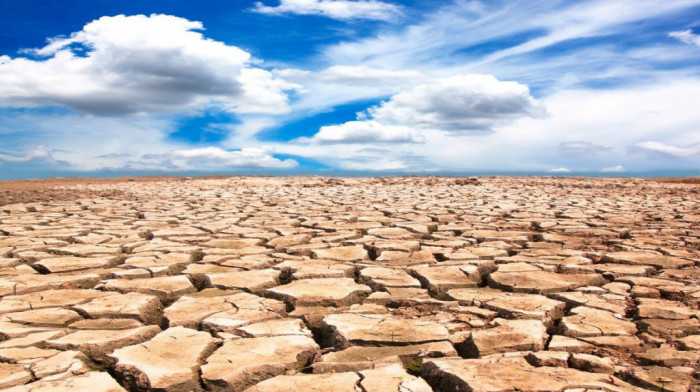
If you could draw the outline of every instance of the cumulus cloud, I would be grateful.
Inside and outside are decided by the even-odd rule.
[[[372,153],[393,165],[414,172],[429,169],[460,172],[519,171],[543,172],[551,169],[564,167],[576,172],[591,172],[618,165],[635,172],[675,170],[696,170],[700,165],[700,154],[666,159],[649,159],[641,154],[629,154],[627,147],[649,140],[661,140],[678,147],[687,148],[699,147],[700,112],[695,107],[700,99],[700,78],[691,77],[677,80],[667,80],[641,85],[631,85],[600,89],[559,90],[540,101],[547,109],[547,117],[523,117],[511,124],[497,127],[494,132],[446,132],[438,130],[420,129],[425,142],[388,145],[382,153]],[[352,162],[371,166],[371,156],[360,152],[362,144],[285,143],[273,143],[278,152],[317,160],[327,166],[349,169]],[[605,146],[613,149],[597,155],[563,156],[559,147],[574,141],[584,141],[594,146]],[[416,162],[416,166],[408,166],[406,156],[424,156],[424,162]]]
[[[416,130],[406,126],[386,125],[372,120],[367,121],[352,121],[338,125],[324,126],[311,138],[301,138],[296,140],[302,142],[337,143],[417,143],[425,141],[425,138]]]
[[[252,10],[259,13],[276,15],[282,14],[318,15],[340,20],[361,19],[384,20],[391,20],[401,15],[401,8],[393,4],[375,0],[280,0],[280,4],[276,6],[267,6],[258,1]]]
[[[298,141],[311,141],[341,143],[375,142],[414,143],[425,141],[421,134],[424,130],[437,130],[449,132],[474,131],[480,132],[489,131],[498,126],[505,125],[525,116],[538,117],[544,114],[544,108],[530,95],[528,87],[517,82],[501,81],[490,75],[457,75],[450,77],[437,79],[431,82],[418,85],[409,90],[393,95],[390,99],[370,108],[359,114],[357,120],[338,125],[322,127],[320,131],[310,139],[298,139]]]
[[[637,149],[648,152],[660,154],[673,157],[688,157],[696,155],[700,155],[700,142],[687,147],[678,147],[655,141],[646,141],[644,142],[637,143],[633,146]]]
[[[700,35],[694,34],[691,29],[686,29],[688,30],[671,32],[668,35],[681,41],[685,43],[697,46],[700,46]]]
[[[0,60],[0,106],[29,107],[51,105],[65,106],[79,111],[101,115],[119,115],[155,112],[168,112],[214,106],[226,111],[238,113],[282,113],[288,111],[286,90],[296,87],[255,66],[257,61],[248,53],[236,47],[206,38],[199,32],[203,27],[202,23],[168,15],[101,17],[85,26],[82,30],[67,37],[54,38],[44,47],[27,51],[33,58],[3,56]]]
[[[601,172],[606,173],[621,173],[626,171],[626,169],[621,165],[615,165],[617,166],[609,167],[608,167],[601,169]]]
[[[260,148],[245,148],[232,151],[214,147],[175,150],[162,154],[151,154],[143,155],[139,161],[132,162],[128,165],[134,168],[164,167],[175,170],[190,170],[236,168],[290,168],[298,166],[298,162],[292,159],[281,160],[273,156],[273,148],[265,146]]]
[[[383,123],[398,124],[411,124],[424,128],[458,131],[489,130],[500,125],[504,125],[524,116],[536,117],[544,114],[544,110],[530,94],[528,86],[510,81],[501,81],[491,75],[459,75],[438,79],[434,82],[417,86],[411,90],[394,95],[388,100],[367,110],[367,116]]]

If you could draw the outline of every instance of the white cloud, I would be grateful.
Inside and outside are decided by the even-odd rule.
[[[606,173],[621,173],[626,171],[626,169],[621,165],[615,165],[617,166],[608,167],[601,169],[601,172]]]
[[[514,82],[500,81],[490,75],[459,75],[447,78],[441,78],[394,95],[390,99],[359,113],[357,121],[351,121],[343,124],[322,127],[318,133],[311,138],[296,139],[303,142],[340,143],[384,142],[399,143],[417,143],[426,141],[421,132],[430,129],[452,132],[469,131],[490,131],[495,127],[510,123],[523,116],[537,117],[544,114],[544,109],[530,94],[527,86]]]
[[[688,78],[673,80],[664,80],[651,84],[602,89],[562,90],[540,100],[547,109],[547,116],[535,118],[525,116],[512,123],[495,127],[493,132],[450,132],[432,129],[421,129],[421,134],[426,140],[422,143],[395,143],[380,152],[365,152],[361,144],[274,143],[277,152],[315,159],[328,166],[344,169],[355,167],[370,167],[378,155],[392,167],[415,172],[434,170],[468,172],[497,171],[547,171],[553,168],[567,168],[575,172],[592,172],[619,165],[635,172],[666,170],[696,170],[700,165],[700,155],[671,157],[659,154],[653,159],[628,148],[644,141],[661,140],[670,145],[692,148],[699,143],[700,113],[695,107],[700,100],[700,78]],[[562,145],[584,153],[562,154]],[[584,151],[597,151],[593,155]]]
[[[368,85],[372,86],[377,84],[392,83],[390,84],[411,82],[415,83],[425,80],[426,76],[420,72],[412,70],[392,70],[376,68],[361,65],[355,66],[336,65],[323,70],[319,75],[319,79],[324,82],[337,83],[351,85]]]
[[[582,2],[476,2],[459,0],[439,3],[415,24],[404,26],[380,24],[377,30],[356,41],[329,45],[307,63],[318,67],[311,71],[293,69],[266,71],[243,50],[204,38],[199,23],[168,16],[102,18],[69,38],[61,38],[34,52],[47,57],[24,59],[0,55],[0,105],[23,106],[63,105],[92,114],[133,114],[183,111],[190,112],[205,106],[218,106],[237,113],[282,113],[291,108],[293,112],[280,116],[237,116],[243,123],[228,126],[229,138],[219,145],[221,151],[192,152],[190,146],[167,137],[178,127],[170,116],[132,116],[124,118],[94,116],[34,119],[17,128],[9,120],[20,114],[0,114],[0,143],[27,150],[43,143],[56,150],[52,154],[81,171],[142,165],[158,169],[161,163],[171,168],[194,166],[213,167],[244,161],[237,152],[260,148],[256,136],[265,130],[351,102],[385,100],[354,121],[322,128],[313,138],[284,142],[271,142],[277,153],[309,157],[332,167],[362,170],[506,170],[545,171],[555,168],[591,172],[623,165],[631,170],[700,168],[700,154],[696,154],[700,114],[694,107],[700,99],[696,46],[680,44],[671,39],[653,41],[653,45],[618,46],[614,35],[630,35],[642,20],[667,20],[700,4],[700,0],[661,2],[654,0],[593,0]],[[497,84],[509,91],[507,99],[487,89],[469,91],[458,82],[438,83],[439,79],[482,72],[495,75]],[[261,7],[277,14],[292,3],[318,14],[313,7],[330,1],[308,0],[304,2],[263,0]],[[270,152],[259,157],[273,166],[285,162]],[[385,143],[382,151],[369,151],[362,143]],[[692,41],[698,35],[688,31],[675,33]],[[289,105],[284,89],[297,89]],[[534,100],[525,85],[533,86],[541,104]],[[518,80],[506,89],[498,80]],[[540,50],[558,44],[567,50]],[[483,107],[501,108],[490,113]],[[491,104],[477,103],[478,96]],[[11,152],[16,159],[24,154]]]
[[[366,155],[368,156],[354,157],[340,162],[343,168],[347,170],[359,171],[376,172],[398,170],[406,170],[407,168],[406,164],[400,159],[389,157],[384,157],[373,155]]]
[[[291,104],[292,113],[285,119],[280,120],[292,121],[305,117],[332,110],[336,106],[359,101],[377,100],[389,97],[399,92],[407,90],[421,84],[429,82],[435,78],[421,72],[413,70],[398,70],[378,67],[334,65],[317,72],[308,71],[297,69],[278,69],[271,71],[285,80],[304,86],[296,91],[295,99]]]
[[[579,157],[581,156],[603,154],[609,153],[613,148],[605,146],[604,145],[596,144],[584,141],[568,141],[559,144],[559,148],[560,152],[563,156],[575,156]]]
[[[567,168],[563,167],[561,167],[559,168],[550,169],[549,172],[551,173],[567,173],[571,172],[571,170]]]
[[[176,150],[161,154],[147,154],[142,156],[140,160],[128,163],[130,167],[137,168],[164,167],[179,170],[195,170],[223,168],[290,168],[298,166],[298,162],[292,159],[281,160],[273,156],[273,151],[271,147],[264,146],[260,148],[245,148],[234,151],[225,150],[217,147],[210,147]]]
[[[330,64],[359,65],[397,69],[413,69],[443,76],[460,73],[487,73],[496,75],[500,79],[517,80],[532,86],[556,84],[564,76],[583,82],[613,73],[612,77],[631,79],[656,76],[645,62],[626,56],[625,48],[617,44],[573,45],[565,50],[541,51],[555,45],[568,45],[567,41],[620,34],[625,35],[637,34],[635,22],[658,18],[670,18],[700,4],[700,0],[684,0],[660,2],[656,0],[598,0],[574,2],[558,2],[533,0],[525,2],[486,2],[466,1],[444,2],[420,22],[401,29],[386,29],[371,36],[327,46],[323,51],[323,60]],[[667,53],[679,53],[679,46],[661,42],[652,46]],[[499,42],[516,42],[501,49],[483,50]],[[663,56],[654,56],[653,62],[675,61]],[[683,53],[691,61],[695,55]]]
[[[0,63],[0,105],[14,107],[58,105],[93,114],[117,115],[156,112],[171,112],[213,106],[235,113],[282,113],[288,111],[287,97],[284,91],[296,87],[274,77],[270,72],[254,67],[256,61],[246,52],[236,47],[206,38],[198,31],[203,29],[202,23],[167,15],[135,16],[104,17],[87,24],[83,29],[67,38],[53,38],[45,47],[29,51],[42,59],[15,58],[11,60],[5,55]]]
[[[401,8],[393,4],[375,0],[280,0],[280,4],[276,6],[267,6],[258,1],[252,11],[267,14],[284,14],[319,15],[335,19],[347,20],[353,19],[391,20],[401,15]]]
[[[635,148],[643,150],[648,152],[657,153],[673,157],[688,157],[696,155],[700,155],[700,142],[687,147],[678,147],[655,141],[646,141],[635,144]]]
[[[311,138],[301,138],[296,140],[299,142],[342,143],[417,143],[424,142],[425,138],[415,129],[405,126],[395,126],[382,124],[376,121],[370,120],[368,121],[352,121],[337,125],[324,126]]]
[[[420,85],[411,90],[394,95],[391,99],[367,110],[367,116],[382,123],[412,125],[419,127],[455,131],[489,130],[497,126],[507,124],[523,116],[537,117],[544,115],[544,110],[530,94],[528,87],[517,82],[500,81],[491,75],[475,75],[459,75],[439,79],[432,83]]]
[[[18,165],[24,165],[33,162],[40,162],[48,168],[58,167],[77,172],[87,172],[103,170],[121,171],[127,170],[172,171],[182,170],[231,172],[240,169],[286,169],[298,166],[297,161],[277,157],[272,147],[263,146],[259,143],[245,145],[240,148],[205,147],[195,148],[184,143],[168,138],[167,134],[177,127],[178,122],[163,116],[134,116],[125,118],[92,116],[20,113],[0,113],[0,145],[6,145],[8,140],[24,149],[25,153],[0,154],[0,161],[11,161]],[[46,147],[32,147],[42,143],[48,143]]]
[[[700,35],[694,34],[691,29],[686,29],[688,30],[671,32],[668,35],[681,41],[685,43],[697,46],[700,46]]]
[[[55,163],[56,161],[53,156],[54,151],[53,149],[43,145],[39,145],[25,151],[20,155],[0,154],[0,161],[20,163],[24,163],[37,160],[44,161],[50,163]]]

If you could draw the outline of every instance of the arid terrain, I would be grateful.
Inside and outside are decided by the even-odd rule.
[[[700,351],[700,185],[697,181],[520,177],[445,178],[431,177],[343,178],[304,177],[233,177],[229,178],[12,181],[0,183],[0,389],[16,392],[219,391],[345,391],[376,392],[471,391],[477,392],[698,391]]]

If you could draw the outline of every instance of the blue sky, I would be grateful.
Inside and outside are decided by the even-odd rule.
[[[700,175],[700,0],[652,1],[648,0],[516,1],[245,0],[159,1],[121,2],[98,0],[51,2],[35,0],[0,0],[0,178],[22,178],[61,175],[102,175],[172,173],[333,174],[530,173],[618,175],[673,173]]]

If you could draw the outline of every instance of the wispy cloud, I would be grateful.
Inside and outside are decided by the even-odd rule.
[[[646,142],[641,142],[634,145],[635,148],[648,152],[656,153],[673,157],[688,157],[696,155],[700,155],[700,142],[687,147],[679,147],[655,141],[644,141]]]
[[[277,15],[284,14],[318,15],[336,19],[346,20],[357,19],[390,20],[394,19],[402,14],[401,8],[393,4],[375,0],[281,0],[278,6],[268,6],[261,2],[257,2],[252,10],[260,13]]]
[[[699,0],[684,0],[660,3],[653,0],[601,0],[574,2],[535,1],[524,2],[451,2],[429,14],[419,23],[399,30],[389,29],[367,38],[330,45],[323,52],[324,60],[329,64],[363,65],[396,69],[412,69],[441,74],[468,73],[492,73],[503,79],[514,79],[524,83],[557,84],[564,76],[577,78],[578,83],[614,71],[616,77],[634,78],[649,71],[642,62],[628,60],[614,39],[608,43],[600,39],[619,35],[628,37],[640,34],[634,24],[654,19],[670,18],[700,4]],[[587,39],[599,39],[595,45],[588,46]],[[575,41],[577,45],[570,47],[561,47]],[[669,43],[667,50],[673,52]]]
[[[671,32],[668,35],[681,41],[685,43],[697,46],[700,46],[700,35],[694,34],[691,29],[686,29],[688,30]]]
[[[614,148],[606,146],[583,141],[568,141],[559,144],[559,148],[560,152],[563,156],[579,156],[594,155],[606,153],[610,152]]]
[[[96,156],[95,157],[95,158],[100,159],[112,159],[127,158],[132,156],[131,154],[125,153],[107,153],[109,154],[104,154]]]

